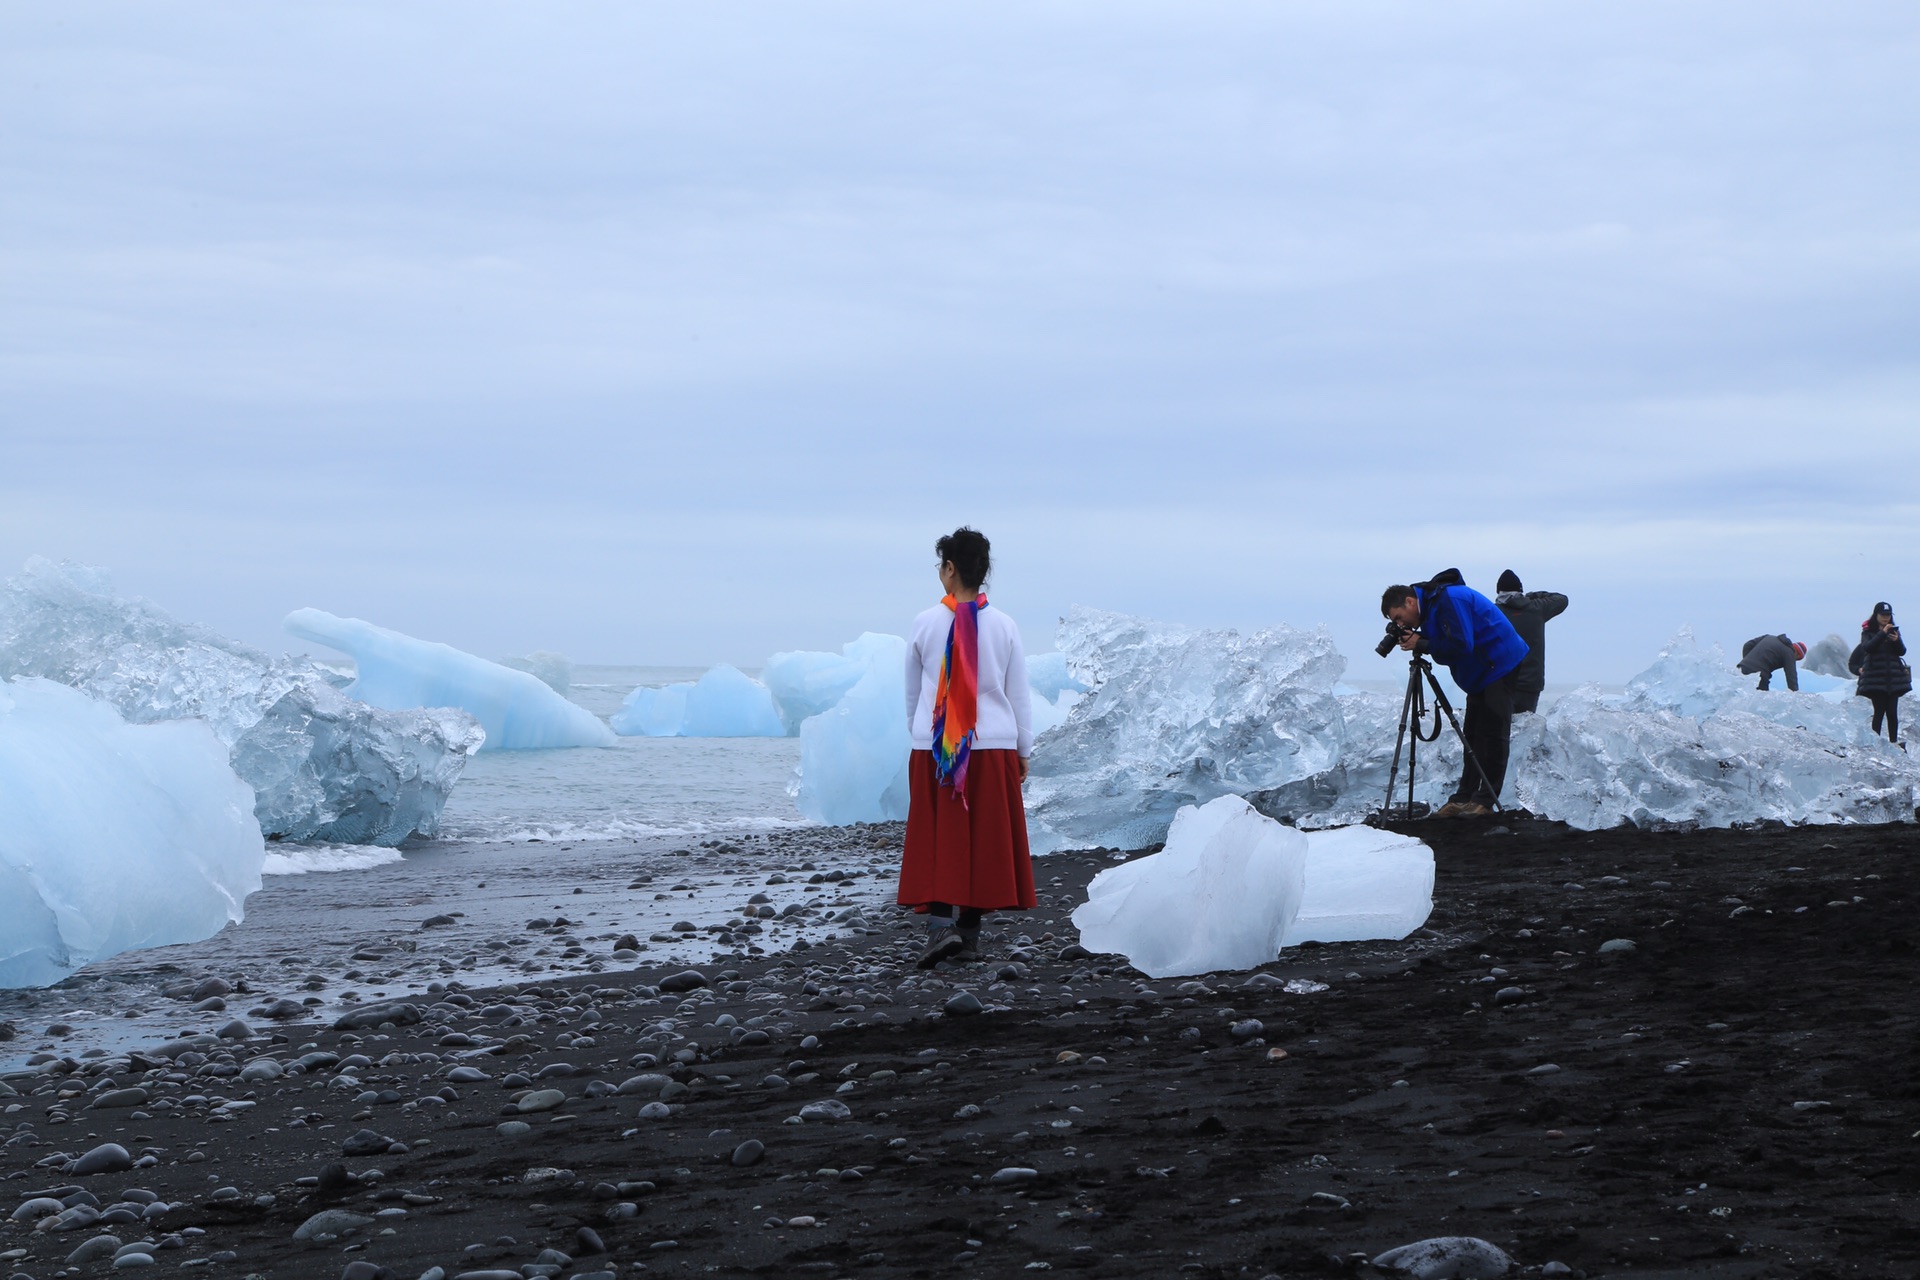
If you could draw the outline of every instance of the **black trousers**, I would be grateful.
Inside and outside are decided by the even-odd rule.
[[[1873,712],[1872,728],[1875,733],[1880,732],[1884,720],[1888,740],[1895,742],[1899,741],[1898,728],[1898,711],[1899,695],[1882,693],[1869,694]]]
[[[1491,682],[1485,689],[1467,696],[1462,735],[1470,752],[1463,760],[1463,773],[1453,798],[1492,806],[1503,786],[1508,764],[1511,724],[1514,713],[1514,697],[1507,678]],[[1491,786],[1491,793],[1481,779],[1482,770]]]
[[[1530,690],[1512,690],[1512,713],[1516,715],[1526,713],[1537,713],[1538,705],[1542,690],[1538,689]]]

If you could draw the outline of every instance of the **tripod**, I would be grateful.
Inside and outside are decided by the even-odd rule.
[[[1410,658],[1409,675],[1385,800],[1380,817],[1414,818],[1423,815],[1416,808],[1414,796],[1418,744],[1438,740],[1442,726],[1442,712],[1461,743],[1465,757],[1479,775],[1482,784],[1494,798],[1493,807],[1499,809],[1497,791],[1469,744],[1429,660],[1418,652]],[[1408,782],[1405,810],[1395,811],[1393,803],[1403,745],[1406,749]],[[1431,732],[1423,734],[1421,725],[1427,715],[1426,694],[1430,686],[1433,700],[1433,721]]]

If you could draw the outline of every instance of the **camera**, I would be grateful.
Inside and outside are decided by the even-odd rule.
[[[1382,658],[1388,657],[1404,638],[1413,632],[1394,621],[1390,620],[1386,622],[1384,638],[1376,644],[1375,653]]]

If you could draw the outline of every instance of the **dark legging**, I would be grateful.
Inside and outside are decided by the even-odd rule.
[[[1899,695],[1891,694],[1871,694],[1870,698],[1873,711],[1872,728],[1876,734],[1880,732],[1884,718],[1886,734],[1889,741],[1898,742],[1898,709]]]
[[[960,929],[975,930],[980,928],[983,911],[978,908],[960,908],[957,924]],[[954,919],[954,907],[949,904],[936,902],[928,904],[928,915],[943,919]]]

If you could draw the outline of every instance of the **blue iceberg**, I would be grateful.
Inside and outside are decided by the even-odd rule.
[[[512,669],[440,643],[424,641],[356,619],[345,619],[308,607],[289,614],[283,625],[294,636],[351,654],[358,674],[346,694],[372,706],[389,709],[454,707],[468,711],[485,730],[484,750],[515,750],[614,745],[614,733],[595,715],[562,697],[535,675]]]
[[[673,737],[785,737],[788,731],[766,686],[724,663],[705,672],[697,682],[635,688],[610,720],[614,732],[626,736]]]
[[[845,647],[844,654],[778,655],[782,658],[834,659],[859,665],[858,675],[828,709],[807,717],[800,725],[801,759],[797,778],[789,788],[803,817],[831,825],[904,820],[907,814],[910,741],[905,708],[905,639],[869,633]],[[787,671],[817,678],[816,689],[844,678],[845,668],[829,663],[792,662]]]
[[[202,720],[181,719],[146,725],[128,724],[111,705],[44,678],[0,682],[0,898],[0,987],[47,986],[86,964],[124,951],[203,939],[242,917],[244,899],[260,887],[265,847],[254,813],[254,794],[228,764],[228,749]]]

